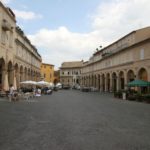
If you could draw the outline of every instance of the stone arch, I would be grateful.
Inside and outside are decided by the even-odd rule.
[[[24,79],[26,82],[27,78],[27,67],[25,67],[24,70]]]
[[[5,67],[5,60],[2,58],[0,58],[0,89],[3,89],[5,76],[5,70],[6,72]]]
[[[119,73],[119,89],[124,90],[125,88],[125,78],[124,80],[125,76],[124,78],[124,73],[125,72],[121,71]]]
[[[35,69],[35,81],[37,81],[37,71]]]
[[[146,81],[148,81],[148,71],[144,68],[140,68],[138,72],[138,79]]]
[[[112,74],[112,88],[113,92],[117,91],[117,74],[118,73],[114,72]]]
[[[87,86],[90,87],[90,75],[88,75],[88,81],[87,84],[88,82]]]
[[[107,89],[105,90],[110,91],[110,73],[107,73],[106,76],[106,85]]]
[[[91,75],[91,87],[95,86],[94,85],[94,75]]]
[[[22,82],[24,80],[23,75],[23,66],[21,64],[20,69],[20,82]]]
[[[133,70],[129,70],[127,73],[127,81],[130,82],[134,80],[135,78],[135,74]]]
[[[27,72],[28,76],[28,80],[31,80],[31,71],[29,67]]]
[[[94,82],[93,87],[95,87],[96,89],[97,83],[97,75],[95,73],[94,78]]]
[[[98,88],[100,91],[100,75],[99,73],[97,77],[98,79]]]
[[[105,74],[103,72],[102,77],[102,91],[105,91]]]
[[[143,67],[144,68],[140,68],[138,72],[138,79],[146,81],[148,81],[148,71]],[[148,91],[148,87],[141,87],[141,92],[143,93],[147,93]]]
[[[13,86],[13,65],[11,61],[9,61],[8,64],[8,69],[7,67],[8,75],[8,81],[10,87],[11,83]]]
[[[85,86],[88,86],[88,76],[86,76],[85,79]]]
[[[19,75],[19,66],[17,62],[14,66],[15,71],[15,75],[14,73],[16,80],[16,84],[18,88],[20,84]]]
[[[31,68],[30,76],[30,80],[33,80],[33,70]]]

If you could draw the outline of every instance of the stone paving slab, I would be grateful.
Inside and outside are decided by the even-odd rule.
[[[45,96],[35,100],[36,102],[18,102],[12,103],[5,101],[0,101],[0,150],[150,150],[150,106],[149,104],[120,100],[113,98],[111,94],[92,92],[85,93],[80,91],[70,90],[63,90],[61,91],[55,92],[51,95]]]

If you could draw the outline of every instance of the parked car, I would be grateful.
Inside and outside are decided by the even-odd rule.
[[[70,89],[70,85],[63,85],[63,89]]]
[[[54,86],[58,88],[56,89],[62,89],[62,84],[60,83],[58,83]]]

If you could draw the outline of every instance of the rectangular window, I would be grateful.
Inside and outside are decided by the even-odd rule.
[[[6,40],[6,33],[3,29],[2,31],[1,38],[2,39],[2,43],[5,44]]]
[[[144,49],[141,49],[140,52],[140,60],[143,60],[144,58]]]

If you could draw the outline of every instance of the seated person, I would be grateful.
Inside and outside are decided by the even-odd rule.
[[[38,97],[41,96],[41,90],[42,89],[38,88],[36,94],[34,95]]]

